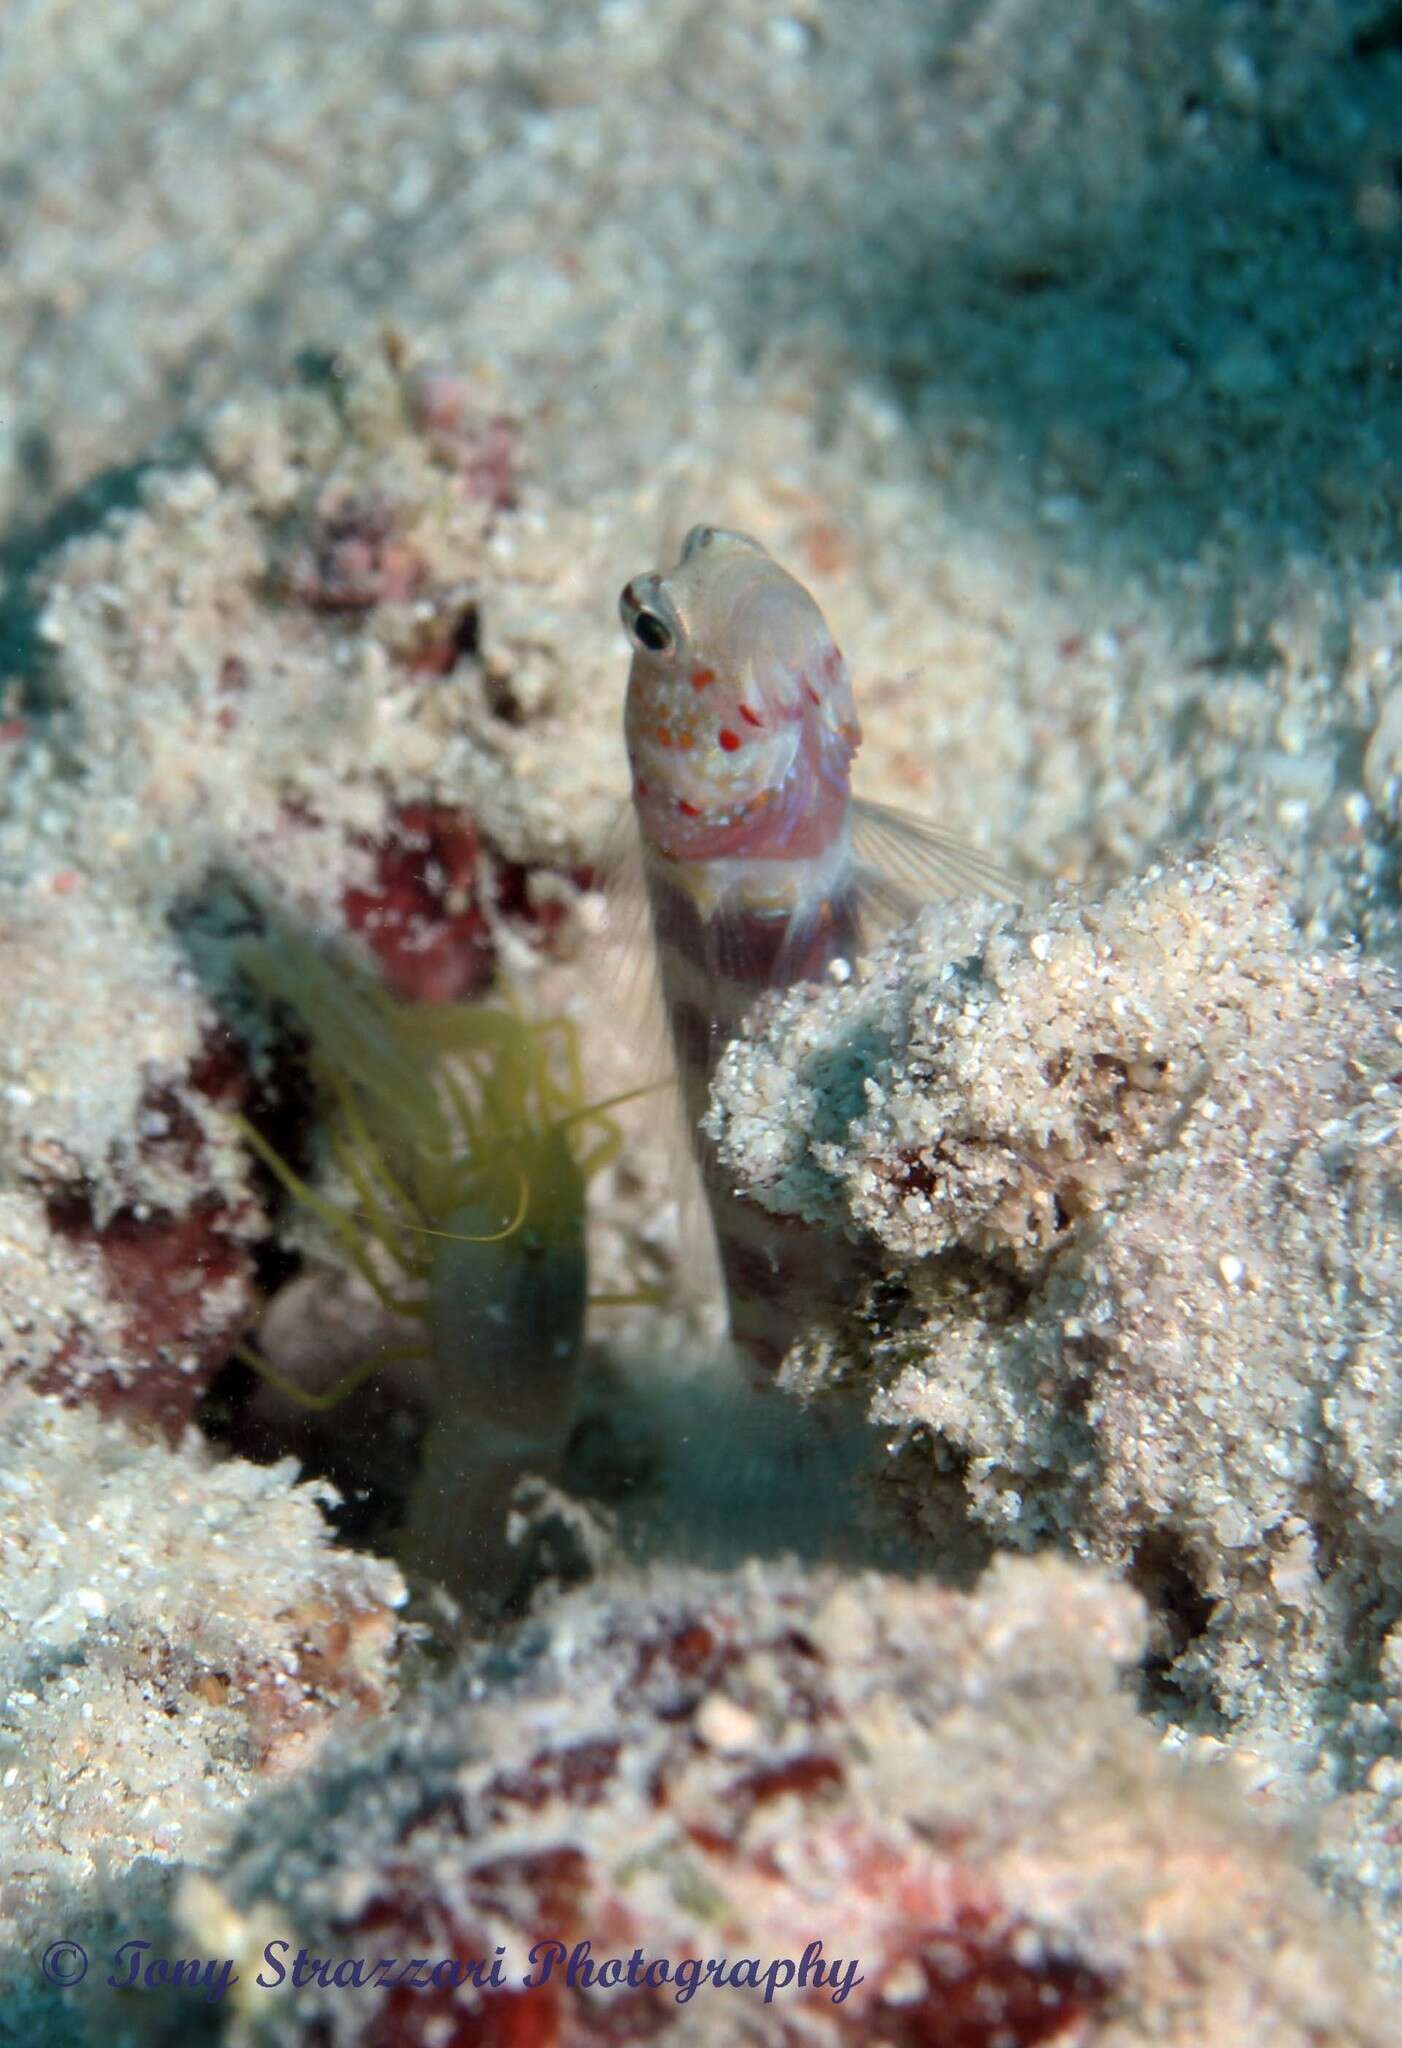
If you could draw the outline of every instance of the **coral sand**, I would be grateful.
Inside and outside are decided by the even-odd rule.
[[[378,8],[331,41],[314,5],[69,8],[43,0],[0,28],[0,502],[0,1630],[7,1756],[0,1771],[5,2011],[22,2039],[57,2043],[881,2040],[915,2048],[1386,2041],[1399,1942],[1397,830],[1402,789],[1402,596],[1397,579],[1398,31],[1386,8],[1327,0],[1279,12],[1199,1],[892,8],[875,35],[861,9],[602,5]],[[644,1103],[590,1197],[591,1285],[663,1299],[591,1321],[582,1426],[559,1479],[519,1508],[544,1559],[530,1610],[438,1674],[385,1557],[435,1386],[420,1360],[313,1422],[257,1387],[240,1342],[315,1387],[388,1330],[322,1221],[280,1198],[239,1118],[343,1203],[295,1029],[237,973],[238,944],[275,912],[421,1005],[500,995],[577,1025],[596,1096],[657,1077],[623,1022],[597,881],[624,785],[616,589],[699,517],[755,532],[819,597],[857,680],[865,793],[931,813],[1027,877],[1027,908],[929,912],[851,976],[760,1015],[723,1073],[712,1115],[750,1198],[849,1229],[871,1259],[870,1285],[787,1362],[807,1436],[707,1373],[715,1326],[693,1297],[667,1118]],[[559,1933],[609,1955],[857,1957],[851,1994],[659,1989],[271,1995],[251,1983],[264,1942],[487,1955]],[[113,1996],[101,1958],[127,1938],[239,1963],[227,1998]],[[93,1951],[84,1983],[45,1984],[34,1958],[60,1935]],[[863,1545],[899,1570],[854,1576]]]

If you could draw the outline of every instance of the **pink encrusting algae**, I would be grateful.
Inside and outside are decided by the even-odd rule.
[[[682,1095],[714,1222],[734,1339],[759,1366],[774,1372],[813,1308],[847,1299],[861,1271],[857,1247],[831,1231],[773,1215],[739,1197],[699,1125],[719,1056],[760,994],[822,977],[861,951],[870,904],[975,889],[998,892],[998,871],[942,831],[853,799],[849,773],[861,736],[848,669],[813,598],[750,536],[714,527],[693,527],[673,573],[638,575],[621,592],[620,612],[633,649],[624,726],[662,992],[677,1060]]]

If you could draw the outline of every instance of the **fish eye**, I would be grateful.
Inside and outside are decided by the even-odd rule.
[[[646,610],[639,610],[632,623],[632,631],[637,641],[649,652],[660,653],[668,651],[673,643],[673,636],[667,625],[656,613]]]
[[[681,637],[681,629],[673,607],[657,575],[649,574],[634,579],[624,586],[619,598],[619,611],[624,628],[635,648],[658,657],[673,656]]]

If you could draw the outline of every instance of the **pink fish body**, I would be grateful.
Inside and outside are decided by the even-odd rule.
[[[800,871],[793,864],[819,858],[836,843],[846,822],[852,757],[861,741],[849,674],[816,603],[754,540],[720,528],[697,527],[689,535],[673,576],[642,575],[624,589],[620,607],[636,651],[624,718],[637,810],[646,843],[683,870],[685,885],[709,902],[717,888],[763,899],[766,880],[786,894]]]
[[[864,884],[894,890],[859,861],[854,841],[860,827],[903,877],[898,893],[946,894],[963,885],[997,890],[997,870],[940,831],[853,801],[849,774],[861,734],[847,667],[812,596],[750,536],[700,525],[689,532],[675,571],[636,576],[622,591],[619,609],[633,650],[624,725],[660,976],[687,1111],[715,1226],[734,1336],[756,1362],[773,1372],[815,1302],[831,1301],[855,1289],[861,1261],[844,1237],[766,1212],[734,1193],[698,1125],[719,1056],[759,994],[821,975],[861,948]]]

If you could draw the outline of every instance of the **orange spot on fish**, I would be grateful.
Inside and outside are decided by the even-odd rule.
[[[705,667],[698,667],[692,671],[691,680],[693,687],[699,691],[704,689],[715,681],[715,671]]]
[[[691,751],[695,745],[695,736],[689,732],[684,732],[677,737],[676,745],[682,751]]]
[[[670,748],[674,745],[672,733],[666,726],[659,726],[655,731],[655,741],[664,748]]]
[[[728,752],[735,752],[741,746],[741,739],[735,732],[728,728],[722,728],[718,735],[719,743],[722,749]]]
[[[699,818],[702,814],[700,808],[694,804],[684,799],[678,799],[677,808],[682,814],[690,818]]]
[[[740,705],[740,716],[753,727],[760,728],[763,722],[760,716],[746,705]]]

